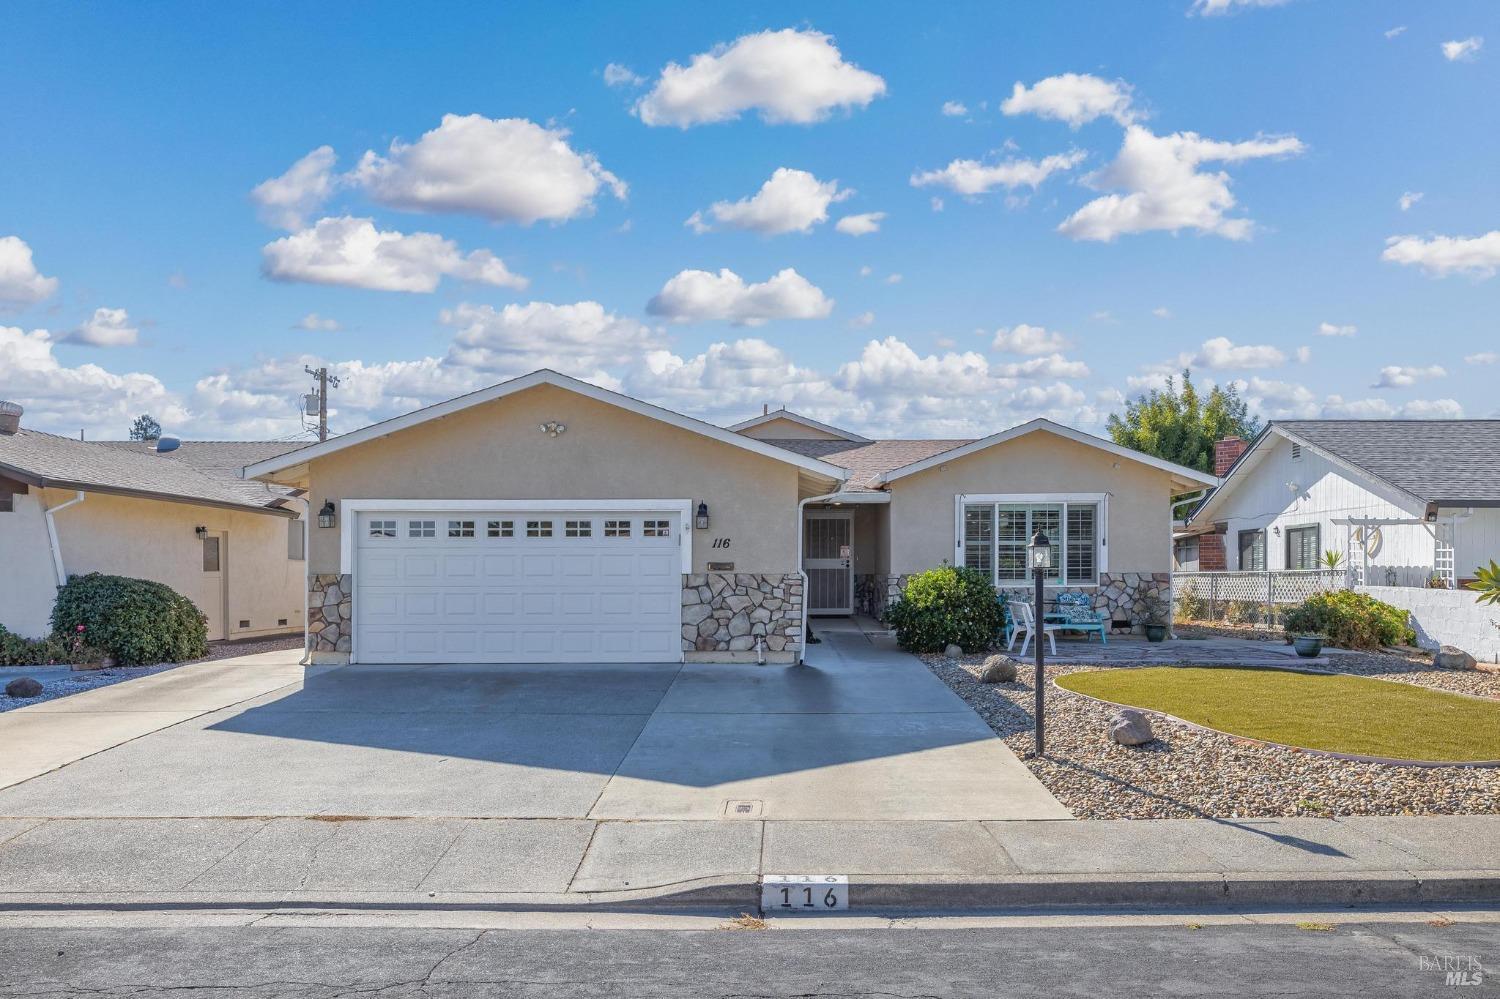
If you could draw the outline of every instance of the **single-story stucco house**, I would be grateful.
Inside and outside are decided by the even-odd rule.
[[[793,661],[802,653],[807,614],[880,613],[908,575],[949,561],[990,572],[1001,586],[1026,586],[1024,545],[1041,526],[1064,554],[1054,586],[1093,593],[1098,607],[1140,621],[1144,597],[1166,598],[1170,584],[1172,496],[1213,485],[1214,478],[1042,419],[978,440],[870,440],[782,410],[724,429],[546,369],[247,466],[245,477],[307,492],[317,525],[310,529],[308,624],[314,660],[374,663],[477,662]]]
[[[23,407],[0,402],[0,625],[19,636],[40,637],[47,633],[57,587],[71,575],[99,572],[160,581],[193,600],[207,617],[210,641],[302,632],[305,582],[303,502],[289,489],[244,480],[238,473],[245,463],[269,458],[293,445],[273,442],[85,442],[22,427]]]

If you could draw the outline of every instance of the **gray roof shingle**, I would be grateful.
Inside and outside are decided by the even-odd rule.
[[[176,451],[158,455],[152,445],[136,442],[86,442],[23,428],[13,435],[0,435],[0,474],[9,471],[24,480],[36,480],[47,486],[161,497],[165,499],[247,508],[262,512],[282,508],[289,490],[239,478],[240,469],[247,463],[291,450],[294,445],[271,442],[186,442]]]
[[[1500,420],[1275,420],[1272,425],[1302,441],[1338,457],[1380,479],[1426,501],[1453,505],[1500,502]]]
[[[863,444],[856,442],[828,440],[770,439],[765,442],[808,457],[816,458],[849,469],[851,474],[846,487],[848,491],[874,491],[871,481],[878,475],[970,443],[972,439],[884,440]]]

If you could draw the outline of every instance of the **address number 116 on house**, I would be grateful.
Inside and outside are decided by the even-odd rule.
[[[762,881],[761,908],[763,912],[828,912],[846,910],[848,906],[848,875],[764,875]]]

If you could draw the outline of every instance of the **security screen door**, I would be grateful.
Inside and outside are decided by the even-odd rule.
[[[853,512],[845,510],[808,510],[804,529],[804,569],[808,577],[808,610],[809,614],[836,615],[853,613],[852,526]]]

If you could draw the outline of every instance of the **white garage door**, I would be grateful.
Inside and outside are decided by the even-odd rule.
[[[681,545],[679,514],[668,511],[575,511],[359,513],[356,528],[354,659],[363,663],[428,663],[660,662],[681,660]]]

